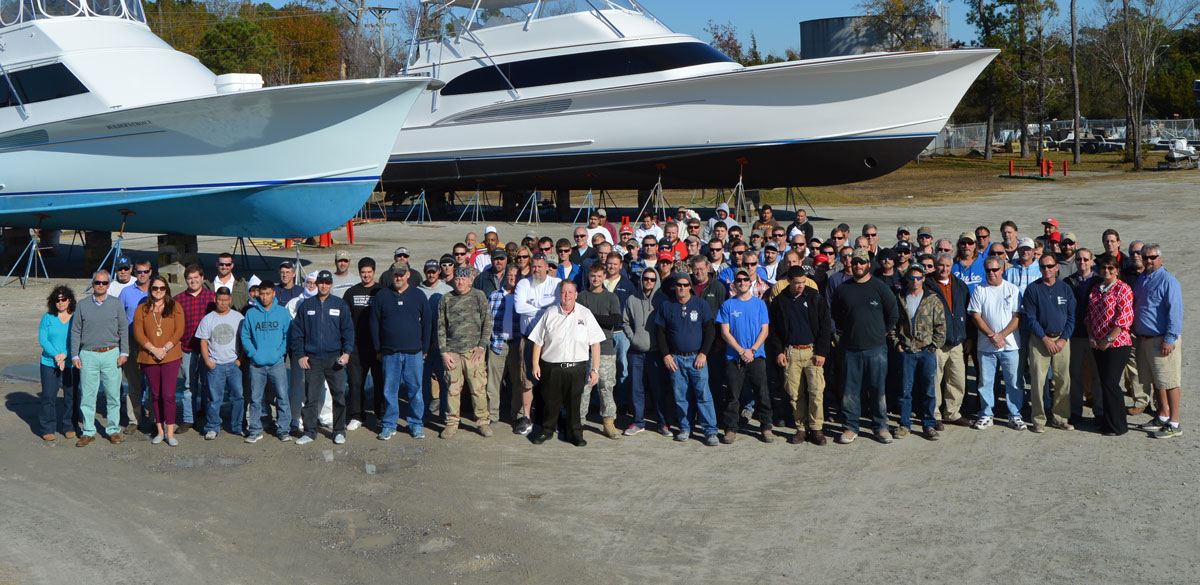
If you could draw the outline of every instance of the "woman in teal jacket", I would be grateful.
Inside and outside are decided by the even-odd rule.
[[[60,428],[67,439],[75,438],[78,407],[76,402],[79,377],[67,355],[68,341],[71,320],[76,308],[76,300],[72,290],[65,286],[58,286],[50,294],[47,300],[47,313],[43,315],[39,328],[39,344],[42,350],[40,362],[41,393],[39,418],[40,432],[44,441],[52,441]],[[57,408],[57,397],[60,386],[63,390],[64,406],[60,412]]]

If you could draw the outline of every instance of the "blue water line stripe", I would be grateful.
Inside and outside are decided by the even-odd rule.
[[[939,133],[919,133],[861,137],[862,136],[811,139],[800,139],[765,142],[754,142],[677,146],[670,146],[623,149],[590,150],[583,152],[559,152],[513,153],[494,155],[461,156],[445,155],[423,158],[403,158],[393,157],[389,159],[389,163],[425,162],[451,160],[500,159],[557,156],[583,156],[603,154],[660,151],[710,149],[724,149],[750,146],[759,147],[804,143],[879,140],[915,138],[935,138]],[[500,145],[496,148],[506,148]]]
[[[295,180],[260,181],[196,184],[132,187],[104,188],[73,190],[37,191],[6,193],[0,193],[0,196],[82,194],[104,193],[137,192],[161,190],[194,189],[210,189],[228,187],[239,187],[270,186],[296,184],[319,183],[356,182],[367,180],[378,181],[381,176],[361,176],[359,177],[324,178]]]

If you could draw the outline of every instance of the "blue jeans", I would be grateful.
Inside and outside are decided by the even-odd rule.
[[[914,386],[919,400],[919,410],[922,426],[926,428],[936,426],[936,412],[937,402],[934,383],[937,366],[937,354],[929,351],[920,351],[917,353],[899,352],[900,366],[899,426],[906,428],[910,428]]]
[[[689,391],[695,399],[699,421],[705,434],[710,435],[718,433],[715,411],[708,383],[709,378],[707,368],[695,368],[695,356],[672,355],[677,368],[670,376],[673,388],[680,432],[686,435],[690,432],[689,407]]]
[[[250,397],[248,430],[251,435],[257,435],[262,434],[263,430],[261,418],[263,407],[262,403],[266,384],[269,379],[275,389],[277,418],[276,423],[276,432],[281,436],[289,432],[292,418],[291,414],[289,392],[288,369],[283,360],[275,364],[268,366],[257,366],[253,364],[249,365],[250,391]]]
[[[629,350],[628,356],[633,408],[633,426],[644,428],[647,397],[646,388],[650,390],[654,420],[665,427],[667,423],[663,407],[666,403],[662,382],[662,364],[659,352],[641,352],[634,350]]]
[[[399,394],[402,386],[408,403],[408,412],[406,420],[410,429],[419,429],[423,428],[424,397],[421,377],[424,371],[422,353],[409,353],[398,352],[384,355],[382,362],[384,377],[381,394],[384,404],[381,424],[382,430],[396,430],[399,414]]]
[[[242,382],[242,374],[240,369],[235,362],[217,364],[216,368],[206,372],[207,388],[207,405],[204,432],[219,432],[221,425],[220,409],[228,393],[231,406],[230,419],[230,431],[236,434],[242,434],[245,409]]]
[[[57,432],[76,432],[75,418],[78,407],[78,399],[79,372],[72,366],[68,358],[64,371],[52,366],[40,365],[40,373],[41,387],[39,417],[39,434],[51,435]],[[63,391],[64,405],[61,412],[57,412],[57,403],[58,391],[61,386]]]
[[[1024,396],[1024,391],[1019,382],[1018,364],[1019,360],[1019,350],[1009,350],[993,352],[978,351],[979,374],[978,391],[981,402],[981,416],[993,416],[995,371],[999,364],[1006,389],[1007,406],[1010,418],[1016,417],[1020,419]]]
[[[204,387],[204,362],[197,349],[190,351],[184,351],[180,370],[182,375],[182,384],[177,388],[176,402],[180,407],[183,423],[194,423],[195,413],[204,412],[203,401],[205,396]]]
[[[618,404],[622,403],[624,398],[625,384],[630,376],[630,366],[628,356],[630,349],[630,341],[622,331],[616,331],[613,336],[614,349],[616,356],[616,376],[614,390],[614,398]]]
[[[885,385],[888,366],[886,345],[864,350],[844,349],[845,377],[842,411],[844,429],[857,433],[860,427],[859,422],[864,402],[867,407],[867,415],[873,423],[873,430],[877,433],[887,429]],[[865,401],[863,397],[864,390],[866,395]]]

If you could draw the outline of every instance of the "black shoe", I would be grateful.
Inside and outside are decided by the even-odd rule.
[[[547,441],[555,436],[555,431],[547,431],[543,430],[542,432],[538,434],[531,438],[531,442],[536,445],[540,445]]]
[[[586,441],[581,434],[571,437],[570,443],[577,447],[583,447],[587,445]]]

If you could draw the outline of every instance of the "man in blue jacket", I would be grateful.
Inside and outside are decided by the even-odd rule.
[[[434,314],[424,294],[414,286],[409,286],[409,268],[407,263],[397,262],[393,267],[393,287],[387,288],[376,294],[370,309],[370,334],[383,366],[384,374],[381,396],[383,403],[379,440],[389,440],[394,434],[399,414],[398,392],[403,385],[408,403],[407,423],[413,439],[424,438],[423,425],[424,406],[421,376],[425,359],[429,351]]]
[[[284,364],[288,342],[288,334],[291,318],[288,310],[276,301],[276,290],[268,280],[260,284],[258,303],[251,306],[247,312],[240,333],[243,350],[249,362],[250,393],[249,418],[249,433],[243,442],[256,443],[262,438],[263,430],[261,418],[265,385],[269,378],[275,390],[276,402],[276,431],[279,439],[286,442],[292,440],[289,431],[291,419],[288,378],[288,369]]]
[[[305,435],[297,440],[296,445],[304,445],[316,439],[318,425],[318,415],[323,395],[323,384],[328,384],[333,402],[333,443],[345,444],[346,412],[346,376],[344,370],[354,346],[354,327],[348,306],[343,299],[330,294],[333,287],[333,275],[326,269],[317,274],[317,294],[300,303],[289,332],[289,347],[305,375],[305,399],[301,415]]]

